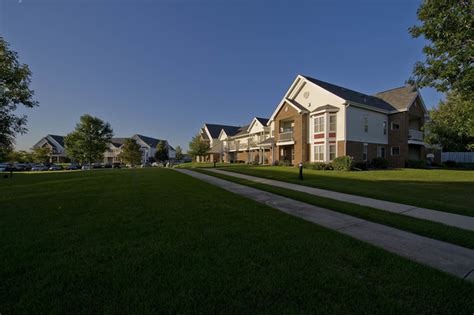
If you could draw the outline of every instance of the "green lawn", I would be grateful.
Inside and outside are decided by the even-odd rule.
[[[12,179],[1,179],[0,184],[0,309],[1,314],[20,313],[71,313],[232,312],[322,312],[355,313],[379,312],[394,313],[444,313],[471,314],[474,307],[474,285],[435,270],[407,260],[333,231],[328,230],[168,169],[124,169],[61,173],[19,174]]]
[[[474,250],[474,231],[465,230],[435,222],[424,220],[386,211],[341,201],[317,196],[306,193],[259,183],[252,181],[222,174],[211,172],[205,169],[195,169],[195,171],[258,189],[317,206],[333,210],[354,216],[370,221],[390,226],[424,236],[436,239],[469,248]]]
[[[207,163],[195,162],[191,162],[189,163],[185,163],[179,164],[174,167],[179,168],[186,168],[184,169],[193,168],[210,168],[214,167],[214,163],[206,162]],[[245,167],[248,165],[241,163],[216,163],[216,165],[215,166],[220,168],[227,167],[225,168],[234,167]]]
[[[310,186],[325,189],[391,201],[470,216],[474,216],[474,204],[471,198],[474,191],[474,170],[439,170],[405,169],[354,172],[304,170],[304,181],[299,181],[297,167],[247,166],[227,168],[227,170],[255,176]]]

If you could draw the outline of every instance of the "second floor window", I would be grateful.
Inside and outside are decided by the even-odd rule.
[[[396,130],[400,129],[400,125],[397,123],[392,122],[391,127],[392,130]]]
[[[314,133],[324,132],[324,116],[314,117]]]
[[[332,132],[336,132],[336,115],[333,115],[329,116],[329,131]]]
[[[368,130],[368,117],[364,117],[364,132],[366,132],[367,134]]]

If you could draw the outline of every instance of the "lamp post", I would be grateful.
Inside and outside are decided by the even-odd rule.
[[[299,164],[299,180],[303,180],[303,164],[301,161]]]

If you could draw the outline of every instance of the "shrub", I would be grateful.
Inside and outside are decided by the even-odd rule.
[[[291,162],[287,160],[280,161],[276,160],[278,161],[274,161],[273,165],[276,166],[290,166],[291,164]]]
[[[405,163],[405,167],[408,168],[425,168],[427,164],[425,160],[407,160]]]
[[[318,170],[331,170],[333,169],[330,163],[318,162],[305,162],[303,165],[303,167],[307,169]]]
[[[368,169],[368,165],[367,162],[357,162],[353,164],[353,169],[360,170],[366,170]]]
[[[384,159],[386,158],[379,157],[375,157],[377,158],[372,159],[371,164],[371,166],[377,169],[386,169],[388,166],[388,160]]]
[[[455,161],[449,160],[447,161],[445,161],[444,164],[446,167],[453,168],[457,166],[457,163]]]
[[[349,171],[352,169],[354,162],[352,157],[350,156],[343,156],[335,158],[331,164],[333,169],[336,170],[345,171]]]

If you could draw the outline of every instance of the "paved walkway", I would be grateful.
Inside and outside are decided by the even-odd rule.
[[[467,230],[474,231],[474,217],[470,217],[456,214],[423,208],[392,202],[354,195],[327,190],[290,183],[247,175],[216,169],[205,169],[209,171],[252,181],[264,184],[302,192],[318,196],[356,204],[413,217],[441,223]]]
[[[260,190],[189,170],[181,169],[176,169],[176,171],[189,175],[255,201],[262,203],[286,213],[337,231],[382,248],[388,251],[468,280],[474,282],[474,250],[435,240],[354,217],[334,211],[318,207]]]

